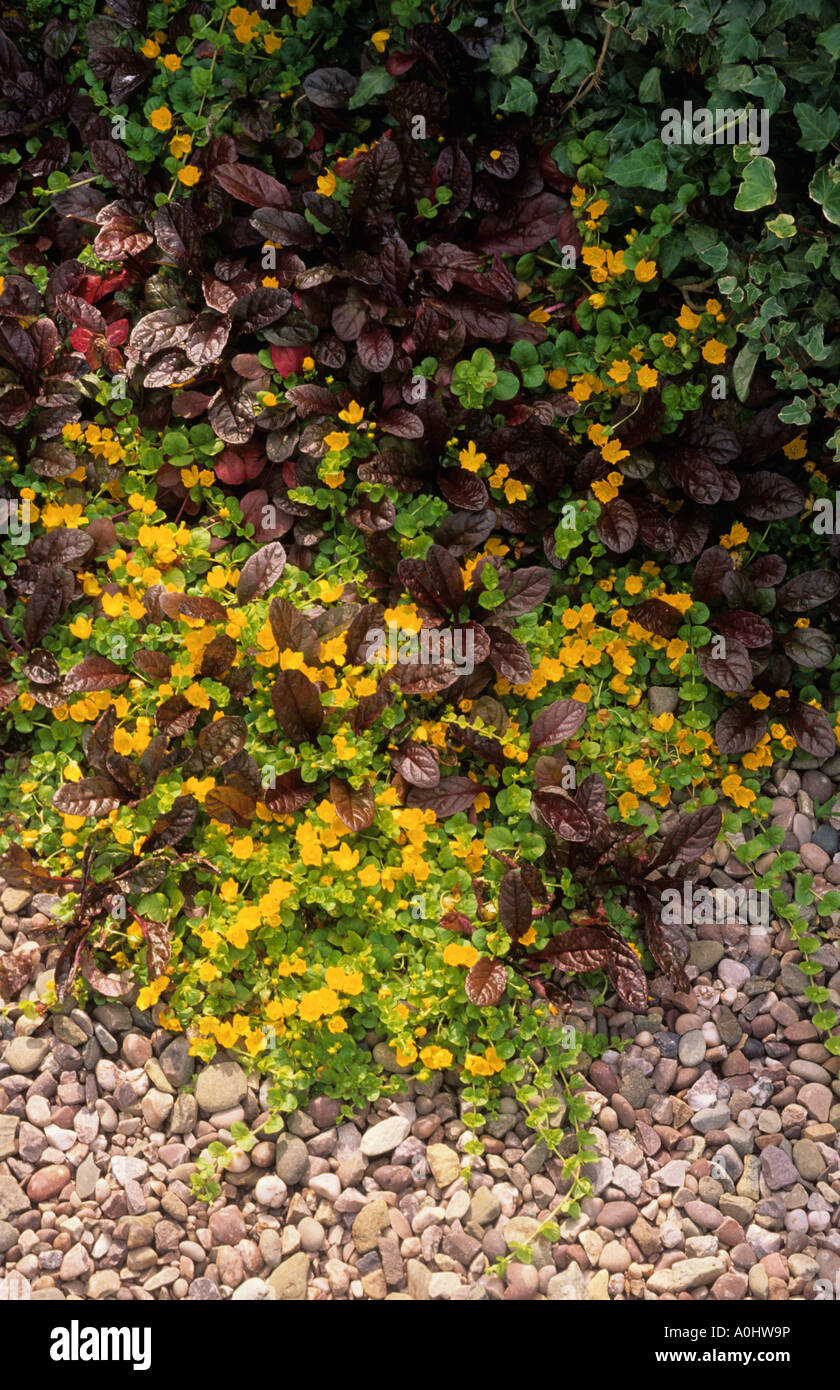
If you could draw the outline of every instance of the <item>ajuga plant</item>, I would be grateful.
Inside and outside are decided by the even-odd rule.
[[[659,886],[669,870],[668,887],[679,881],[679,866],[695,862],[716,840],[723,822],[719,807],[711,805],[680,817],[666,836],[651,839],[607,821],[607,787],[598,773],[588,775],[571,795],[568,790],[571,765],[560,752],[539,756],[534,767],[533,809],[539,822],[551,832],[552,839],[542,859],[521,864],[497,850],[493,855],[506,870],[498,886],[498,919],[507,934],[500,957],[482,955],[469,970],[465,986],[468,999],[482,1007],[498,1003],[506,987],[509,969],[524,978],[536,995],[569,1006],[563,976],[605,970],[622,1003],[639,1014],[649,1002],[641,950],[614,923],[638,918],[642,937],[657,965],[679,990],[689,988],[684,969],[690,945],[683,927],[664,924]],[[586,706],[571,699],[552,703],[539,714],[530,731],[530,749],[556,748],[579,731],[586,718]],[[475,929],[467,917],[453,908],[441,920],[442,927],[472,937]],[[573,882],[585,884],[587,906],[571,907],[567,890]]]

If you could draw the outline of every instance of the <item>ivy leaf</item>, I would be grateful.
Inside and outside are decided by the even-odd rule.
[[[752,342],[746,342],[737,355],[733,363],[732,374],[735,391],[739,401],[745,402],[749,393],[750,386],[756,365],[761,355],[760,351]]]
[[[626,154],[610,160],[607,173],[621,188],[634,188],[639,187],[661,192],[666,189],[667,175],[663,145],[659,138],[647,142]]]
[[[832,142],[840,126],[840,116],[834,108],[829,106],[822,112],[808,102],[794,104],[794,113],[799,124],[802,137],[796,142],[804,149],[810,151],[820,151]]]
[[[772,161],[765,156],[757,156],[745,164],[741,183],[733,205],[737,211],[751,212],[775,202],[777,194],[775,169]]]
[[[809,196],[820,206],[826,219],[836,225],[840,225],[840,171],[835,160],[832,164],[826,165],[818,170],[809,184]]]

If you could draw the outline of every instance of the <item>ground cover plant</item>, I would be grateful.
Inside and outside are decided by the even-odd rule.
[[[773,858],[758,879],[807,961],[840,900],[798,870],[761,787],[774,763],[832,757],[838,728],[836,477],[837,237],[834,82],[840,35],[826,4],[567,5],[534,0],[501,6],[280,2],[273,7],[113,0],[7,13],[0,51],[0,482],[5,523],[0,651],[4,879],[58,896],[55,984],[36,1001],[26,952],[0,957],[0,993],[36,1009],[128,992],[159,1026],[186,1031],[199,1058],[226,1048],[271,1076],[273,1107],[288,1112],[316,1090],[359,1104],[410,1075],[457,1072],[480,1108],[511,1084],[534,1099],[535,1126],[551,1119],[540,1098],[562,1076],[573,1104],[577,1053],[607,1045],[574,1029],[574,1001],[585,993],[643,1015],[654,970],[683,991],[690,931],[662,914],[662,894],[723,838],[745,864]],[[660,114],[683,104],[770,113],[770,144],[664,142]],[[808,990],[832,1051],[836,1018],[827,989]]]

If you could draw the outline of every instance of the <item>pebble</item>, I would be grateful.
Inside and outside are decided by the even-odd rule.
[[[411,1128],[409,1121],[400,1116],[393,1116],[379,1122],[365,1132],[361,1140],[360,1149],[362,1154],[368,1158],[391,1152],[406,1138]]]
[[[208,1065],[198,1074],[195,1090],[195,1100],[200,1110],[207,1114],[224,1111],[238,1104],[247,1095],[247,1076],[240,1065],[230,1061]]]

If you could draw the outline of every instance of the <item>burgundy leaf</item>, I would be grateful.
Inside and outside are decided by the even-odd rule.
[[[315,737],[323,724],[324,714],[317,688],[301,671],[293,670],[278,672],[271,694],[272,706],[278,722],[292,743],[299,744]]]
[[[581,843],[587,841],[591,834],[591,824],[584,810],[569,798],[556,790],[547,788],[536,793],[533,798],[533,804],[546,825],[558,836],[564,840]]]
[[[359,790],[333,776],[330,780],[330,797],[338,817],[347,828],[355,832],[369,828],[373,823],[375,812],[375,802],[373,789],[370,783],[363,783]]]
[[[470,511],[483,511],[488,505],[488,492],[484,481],[464,468],[450,468],[438,474],[437,481],[442,495],[453,507]]]
[[[147,976],[150,981],[158,978],[165,973],[171,957],[171,939],[168,925],[149,919],[137,919],[146,940],[146,958]]]
[[[734,569],[734,563],[731,553],[722,546],[714,546],[703,552],[696,564],[693,577],[693,590],[697,599],[704,602],[720,597],[724,577]]]
[[[79,781],[62,783],[53,796],[52,803],[54,809],[65,815],[91,817],[99,819],[107,815],[110,811],[118,809],[124,799],[119,787],[111,778],[106,776],[84,779]]]
[[[632,610],[632,619],[645,629],[662,637],[672,637],[683,624],[683,614],[672,605],[655,597],[635,605]]]
[[[530,892],[526,886],[521,873],[517,870],[509,870],[503,877],[499,891],[499,919],[513,939],[517,941],[528,932],[532,920],[532,901]]]
[[[155,715],[156,727],[172,737],[179,737],[193,726],[200,712],[198,708],[191,705],[183,695],[176,694],[167,698],[158,708]]]
[[[775,554],[768,554],[759,557],[749,565],[749,577],[754,586],[758,588],[767,587],[775,587],[781,584],[787,570],[787,563],[779,556]]]
[[[470,1002],[480,1007],[490,1007],[498,1004],[504,993],[507,983],[507,969],[498,961],[489,957],[480,957],[470,969],[465,980],[465,992]]]
[[[530,682],[533,672],[531,661],[526,647],[515,639],[503,629],[492,625],[487,625],[485,630],[492,643],[489,659],[491,664],[500,675],[514,685],[526,685]]]
[[[760,521],[774,521],[796,516],[804,510],[807,500],[805,493],[784,476],[770,472],[758,471],[746,477],[742,484],[739,502],[740,509],[747,517]]]
[[[438,761],[432,746],[409,739],[404,742],[391,757],[391,764],[407,784],[420,788],[436,786],[440,781],[440,771]]]
[[[748,648],[758,648],[769,645],[773,639],[773,631],[769,624],[759,615],[750,611],[737,609],[719,614],[713,621],[714,627],[728,639],[735,638]]]
[[[131,980],[127,975],[123,977],[116,975],[103,973],[96,965],[88,947],[83,945],[79,955],[79,970],[84,978],[96,992],[106,997],[115,999],[120,998],[128,993],[132,984]]]
[[[677,863],[687,863],[699,859],[702,854],[716,842],[722,825],[722,811],[718,805],[703,807],[682,817],[677,824],[665,837],[651,867],[666,866]]]
[[[235,757],[245,746],[248,734],[248,727],[244,719],[237,716],[223,716],[203,728],[198,736],[197,747],[201,751],[205,768],[220,767]]]
[[[555,745],[573,736],[586,722],[589,707],[583,702],[571,699],[564,699],[552,703],[537,716],[531,728],[529,746],[529,752],[533,752],[538,748]]]
[[[240,604],[244,604],[267,593],[281,576],[286,563],[286,551],[279,541],[273,541],[249,556],[242,567],[237,585],[237,599]]]
[[[723,754],[730,757],[738,757],[754,748],[765,735],[768,725],[768,718],[764,712],[754,709],[750,702],[743,700],[735,703],[727,708],[718,719],[715,728],[715,741]]]
[[[258,207],[290,209],[292,205],[291,197],[287,189],[272,176],[254,167],[237,162],[216,165],[212,172],[212,177],[232,196],[252,206]]]
[[[504,602],[492,611],[495,619],[505,621],[521,616],[539,606],[546,598],[550,589],[553,577],[551,571],[542,567],[529,567],[514,571],[511,581],[506,590]]]
[[[109,689],[124,683],[130,679],[130,673],[122,670],[105,656],[91,655],[72,668],[62,681],[65,694],[85,693]]]
[[[716,686],[728,693],[742,693],[748,690],[752,682],[754,673],[747,648],[736,638],[725,639],[725,656],[714,656],[711,651],[716,645],[714,641],[697,651],[698,664],[703,675]]]
[[[357,349],[362,366],[368,371],[379,374],[386,371],[392,360],[394,351],[394,341],[387,329],[383,325],[374,323],[360,334],[357,340]]]
[[[437,785],[428,787],[410,787],[407,793],[406,804],[411,807],[434,810],[438,819],[442,820],[471,808],[475,799],[483,790],[482,786],[464,776],[455,775],[441,778]]]
[[[316,791],[316,783],[303,783],[299,770],[293,769],[277,776],[274,786],[266,789],[264,795],[264,803],[275,815],[290,815],[309,803],[314,798]]]
[[[596,532],[602,543],[610,550],[616,553],[624,553],[630,550],[635,543],[639,530],[639,523],[636,512],[631,504],[622,498],[616,498],[604,505],[596,521]]]
[[[151,831],[143,842],[141,849],[144,854],[150,853],[154,850],[171,847],[180,842],[191,830],[195,822],[199,804],[190,794],[177,797],[169,811],[158,817],[153,824]]]
[[[786,653],[793,661],[807,669],[817,669],[829,665],[834,657],[835,645],[834,640],[818,628],[795,628],[781,637],[781,643]]]
[[[836,749],[836,740],[832,725],[823,711],[800,700],[793,700],[786,720],[790,732],[799,747],[816,758],[822,760],[832,757]]]
[[[302,653],[307,662],[316,662],[320,649],[320,640],[311,622],[288,600],[280,596],[275,596],[269,607],[269,621],[274,639],[280,652],[290,650]]]
[[[603,820],[606,816],[606,786],[602,777],[597,772],[587,776],[581,783],[575,795],[576,803],[584,810],[591,821]]]
[[[779,607],[795,612],[805,612],[832,600],[840,593],[840,577],[830,572],[821,570],[801,573],[781,586],[777,593],[777,603]]]

